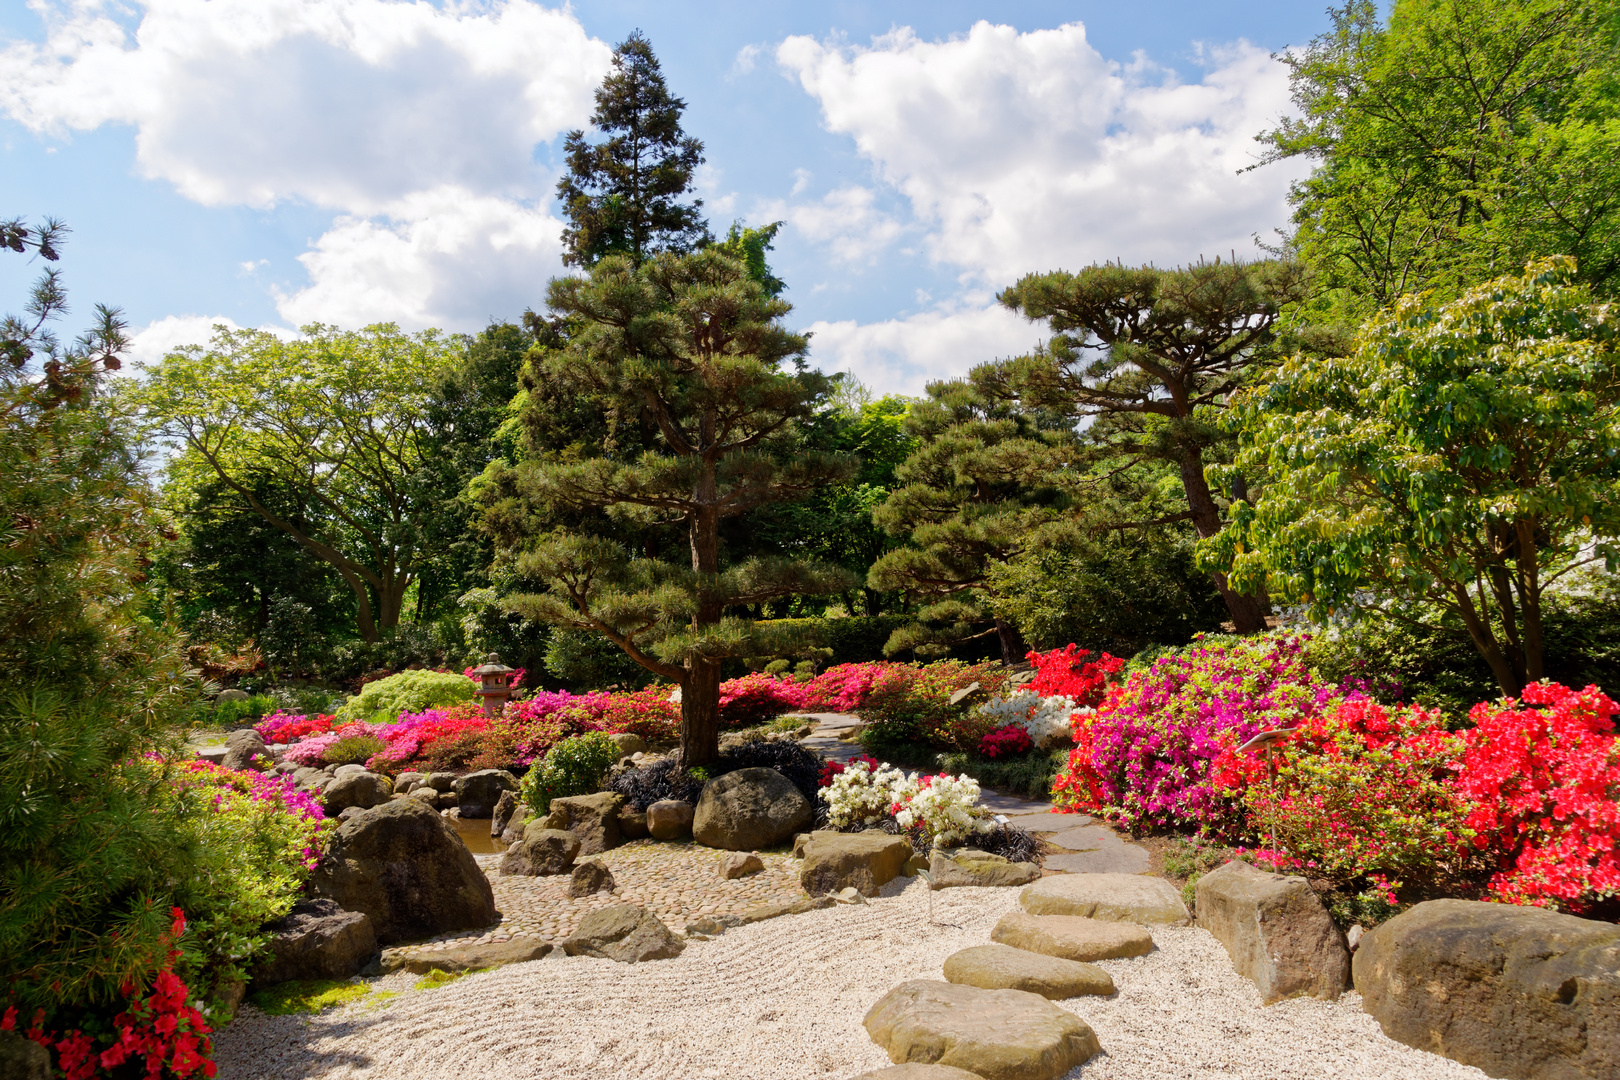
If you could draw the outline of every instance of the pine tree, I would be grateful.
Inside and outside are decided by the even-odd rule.
[[[690,190],[693,172],[703,161],[703,143],[684,134],[679,121],[686,102],[670,94],[649,41],[637,30],[613,52],[613,69],[596,92],[592,126],[609,137],[600,143],[590,143],[581,129],[569,133],[564,144],[569,172],[558,182],[557,191],[569,221],[564,231],[565,263],[589,268],[611,253],[627,255],[635,267],[659,252],[688,253],[710,241],[700,199],[685,204],[678,200]]]
[[[690,255],[660,254],[638,266],[624,254],[605,257],[584,277],[555,279],[547,303],[572,329],[535,348],[529,363],[535,380],[599,412],[604,427],[635,426],[639,452],[624,452],[612,440],[531,458],[510,471],[495,496],[539,509],[505,518],[528,524],[505,537],[506,559],[517,578],[546,584],[547,590],[508,596],[507,608],[527,618],[599,633],[649,671],[682,687],[682,766],[704,766],[718,757],[719,682],[725,658],[784,654],[795,647],[741,614],[745,607],[792,595],[839,592],[855,585],[847,571],[802,559],[756,558],[728,561],[721,540],[721,522],[767,504],[792,501],[853,475],[852,457],[805,450],[795,430],[828,395],[831,379],[803,365],[809,339],[780,325],[791,305],[770,296],[741,263],[712,246]],[[654,548],[631,550],[621,541],[619,524],[680,526],[686,536],[685,555]]]

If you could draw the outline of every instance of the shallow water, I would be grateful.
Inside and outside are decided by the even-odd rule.
[[[467,819],[453,818],[452,821],[460,837],[473,854],[487,854],[504,852],[508,846],[490,835],[491,819]]]

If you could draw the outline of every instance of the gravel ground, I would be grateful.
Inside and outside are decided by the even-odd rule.
[[[400,973],[372,982],[376,991],[394,991],[312,1017],[269,1017],[248,1006],[216,1042],[222,1080],[321,1080],[362,1076],[431,1080],[454,1075],[492,1075],[508,1080],[761,1078],[848,1078],[889,1063],[860,1026],[866,1010],[889,989],[906,978],[940,978],[944,958],[960,948],[985,943],[996,919],[1016,906],[1018,889],[952,889],[935,894],[932,924],[924,885],[900,879],[869,905],[836,908],[737,928],[710,942],[694,942],[675,960],[628,966],[601,959],[555,957],[471,976],[435,990],[414,991],[414,977]],[[1252,985],[1234,973],[1222,947],[1202,929],[1155,929],[1158,950],[1143,958],[1105,962],[1119,989],[1110,999],[1081,998],[1062,1003],[1094,1026],[1106,1053],[1070,1073],[1071,1080],[1474,1080],[1486,1074],[1387,1040],[1351,993],[1336,1003],[1296,1000],[1262,1009]]]

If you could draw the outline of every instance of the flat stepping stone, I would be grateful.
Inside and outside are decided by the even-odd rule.
[[[982,791],[980,799],[980,804],[996,812],[1007,816],[1037,814],[1051,811],[1056,809],[1050,801],[1032,801],[1013,796],[1000,794],[993,791]]]
[[[999,921],[991,933],[992,941],[1017,949],[1072,961],[1085,962],[1141,956],[1153,951],[1154,945],[1150,932],[1140,925],[1072,916],[1033,916],[1023,912],[1010,912]]]
[[[970,848],[950,850],[936,847],[931,853],[929,861],[930,887],[936,889],[964,886],[989,887],[1026,885],[1042,877],[1040,866],[1032,862],[1012,862],[1006,858]]]
[[[1124,845],[1124,841],[1112,830],[1102,826],[1089,825],[1068,829],[1045,837],[1048,841],[1056,846],[1075,851],[1091,851]]]
[[[1090,824],[1092,819],[1088,815],[1048,812],[1020,814],[1007,814],[1010,823],[1028,831],[1042,833],[1057,832]]]
[[[1064,999],[1085,995],[1108,995],[1114,993],[1115,987],[1111,975],[1096,965],[1029,951],[1004,944],[989,944],[961,950],[945,960],[944,973],[948,982],[988,989],[1010,989],[1026,991],[1050,999]]]
[[[862,1074],[852,1080],[983,1080],[978,1074],[950,1066],[931,1064],[909,1064],[895,1065]]]
[[[1102,1050],[1094,1031],[1078,1017],[1038,995],[1018,990],[992,990],[929,980],[912,980],[895,987],[870,1009],[862,1023],[872,1038],[897,1063],[954,1065],[987,1080],[1057,1080]]]
[[[1021,905],[1029,914],[1079,916],[1102,920],[1133,922],[1148,925],[1186,925],[1191,919],[1178,889],[1162,878],[1126,873],[1084,873],[1049,876],[1027,887],[1020,896]]]
[[[422,976],[436,969],[451,974],[478,971],[505,965],[541,959],[551,953],[554,947],[551,942],[534,938],[515,938],[504,942],[463,946],[406,954],[385,955],[381,964],[384,975],[401,969]]]
[[[1136,875],[1148,870],[1151,858],[1145,849],[1132,845],[1121,845],[1099,850],[1046,856],[1043,863],[1046,868],[1074,874],[1117,874]]]

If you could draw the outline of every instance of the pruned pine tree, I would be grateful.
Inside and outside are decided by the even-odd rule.
[[[1221,504],[1205,477],[1205,466],[1230,453],[1231,438],[1217,426],[1229,396],[1252,379],[1255,369],[1271,364],[1281,307],[1306,296],[1305,276],[1299,264],[1280,261],[1237,263],[1216,261],[1173,270],[1105,264],[1072,273],[1062,271],[1029,275],[999,295],[1002,303],[1034,320],[1046,320],[1054,333],[1047,345],[1028,356],[975,369],[972,380],[987,393],[1017,394],[1028,406],[1063,410],[1086,427],[1087,437],[1116,456],[1169,462],[1178,469],[1188,509],[1172,518],[1191,522],[1200,539],[1211,537],[1221,529]],[[1263,632],[1270,603],[1263,594],[1244,594],[1230,587],[1224,574],[1211,573],[1239,634]],[[1248,496],[1244,478],[1234,475],[1225,496],[1242,501]]]
[[[513,481],[529,502],[553,508],[571,524],[519,544],[507,556],[520,578],[548,583],[547,591],[512,595],[507,608],[527,618],[599,632],[642,666],[682,688],[682,767],[705,766],[717,757],[721,664],[726,658],[781,654],[795,647],[738,612],[784,596],[837,592],[852,586],[847,572],[812,561],[778,557],[728,561],[721,545],[721,521],[770,503],[796,500],[854,473],[853,457],[804,450],[793,429],[827,396],[831,380],[802,363],[809,339],[780,325],[791,305],[769,296],[742,264],[711,248],[689,255],[660,254],[638,267],[626,256],[608,256],[586,277],[554,279],[547,294],[551,311],[567,319],[572,332],[535,351],[530,362],[534,378],[573,395],[615,422],[639,421],[654,434],[639,455],[615,454],[611,447],[534,458],[517,466]],[[610,522],[677,523],[686,529],[687,557],[663,558],[629,550],[608,535]]]
[[[686,102],[670,94],[650,44],[638,30],[615,49],[612,70],[596,93],[591,125],[607,139],[589,143],[583,130],[570,131],[564,142],[568,170],[556,187],[568,220],[563,236],[566,264],[589,267],[610,254],[625,254],[637,266],[659,252],[688,253],[710,240],[700,198],[685,204],[680,198],[689,192],[694,171],[703,161],[703,143],[684,134],[680,121]]]
[[[875,522],[893,534],[909,536],[910,545],[887,552],[870,569],[867,585],[876,591],[902,590],[924,602],[916,621],[895,631],[884,648],[889,656],[910,649],[924,655],[942,655],[952,645],[995,633],[1005,663],[1020,661],[1028,649],[1017,629],[992,611],[993,589],[988,581],[992,568],[1019,554],[1047,526],[1062,517],[1066,496],[1057,483],[1057,470],[1075,443],[1071,431],[1043,429],[1031,411],[982,397],[967,383],[931,384],[927,401],[913,405],[906,424],[920,445],[896,471],[897,488],[874,512]]]

